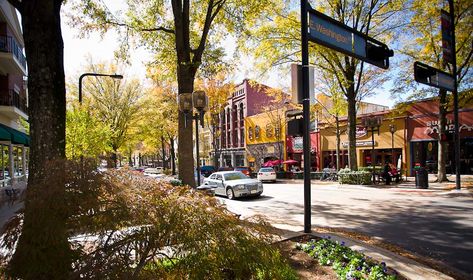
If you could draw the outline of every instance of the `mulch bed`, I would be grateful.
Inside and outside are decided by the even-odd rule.
[[[338,278],[336,274],[331,267],[319,265],[317,260],[311,257],[306,253],[302,251],[295,248],[296,242],[302,242],[307,241],[311,238],[304,236],[303,237],[295,240],[288,240],[276,243],[275,246],[277,246],[281,252],[282,255],[286,257],[290,265],[296,272],[301,279],[316,280],[337,280]]]

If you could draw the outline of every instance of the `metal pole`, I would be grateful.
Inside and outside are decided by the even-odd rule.
[[[454,79],[454,89],[452,93],[454,100],[454,124],[455,128],[454,143],[456,174],[456,189],[459,190],[461,189],[460,160],[460,142],[459,121],[458,102],[457,79],[456,51],[455,32],[454,9],[454,5],[453,0],[448,0],[449,4],[450,16],[452,28],[452,54],[453,58],[452,65],[452,71]]]
[[[195,131],[196,143],[196,152],[197,170],[197,182],[196,187],[200,185],[200,166],[199,147],[199,136],[198,129],[199,131],[198,124],[200,118],[198,113],[194,115],[195,123],[195,127],[196,133]]]
[[[301,0],[301,39],[302,61],[302,86],[303,108],[303,129],[304,173],[304,233],[311,233],[311,185],[310,170],[311,166],[310,151],[310,112],[309,79],[309,74],[308,69],[309,65],[308,42],[308,5],[307,0]]]
[[[88,74],[86,73],[87,74],[82,74],[79,78],[79,84],[78,95],[79,103],[82,104],[82,79]]]
[[[392,136],[392,164],[396,163],[395,162],[394,151],[394,132],[395,132],[393,128],[391,132]]]
[[[376,184],[375,176],[374,161],[374,126],[371,126],[372,145],[371,156],[371,164],[372,170],[373,184]]]

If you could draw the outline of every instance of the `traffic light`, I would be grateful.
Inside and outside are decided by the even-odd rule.
[[[380,67],[386,69],[389,67],[389,57],[393,57],[394,53],[393,50],[390,49],[384,44],[367,40],[366,43],[366,61],[370,63]]]

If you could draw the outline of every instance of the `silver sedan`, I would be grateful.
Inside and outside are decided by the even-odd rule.
[[[230,199],[247,196],[260,196],[263,191],[263,186],[260,180],[250,178],[241,172],[237,171],[223,171],[221,172],[216,172],[204,179],[204,184],[214,188],[216,195],[222,195],[226,196]]]

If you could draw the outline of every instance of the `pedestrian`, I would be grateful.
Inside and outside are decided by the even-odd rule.
[[[385,180],[386,184],[386,185],[390,185],[392,178],[390,173],[391,169],[389,165],[389,161],[386,161],[384,166],[382,175]]]

